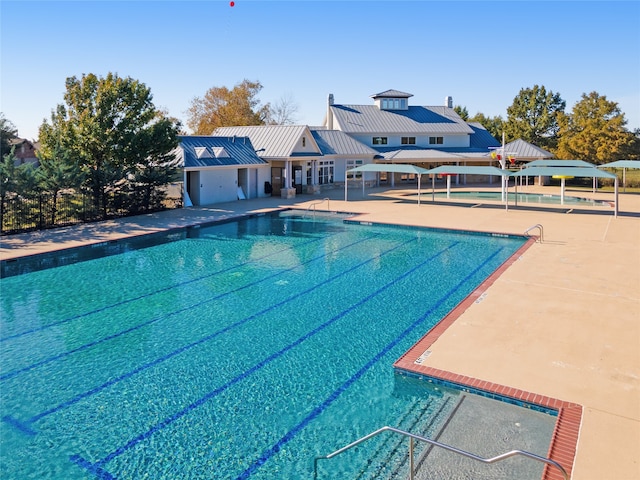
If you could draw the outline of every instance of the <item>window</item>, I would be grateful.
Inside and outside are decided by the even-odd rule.
[[[401,144],[406,145],[415,145],[416,141],[416,137],[401,137]]]
[[[332,184],[334,181],[334,161],[319,161],[318,176],[318,183],[321,185],[328,184]]]
[[[305,147],[306,145],[306,137],[302,137],[302,147]]]
[[[386,98],[381,100],[381,105],[382,109],[387,110],[396,110],[400,109],[405,110],[407,105],[407,102],[405,98]]]
[[[443,137],[429,137],[429,144],[432,145],[442,145],[443,143]]]
[[[373,145],[386,145],[388,141],[387,137],[373,137],[372,142]]]
[[[363,165],[363,160],[347,160],[346,162],[347,178],[350,179],[361,179],[362,177],[362,172],[348,172],[348,170],[358,167]]]

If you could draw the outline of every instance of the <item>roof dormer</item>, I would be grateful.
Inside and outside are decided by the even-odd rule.
[[[371,96],[374,100],[376,106],[381,110],[408,110],[408,98],[414,95],[395,90],[388,90],[383,92],[375,94]]]

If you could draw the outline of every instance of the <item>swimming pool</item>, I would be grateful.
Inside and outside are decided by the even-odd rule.
[[[510,204],[515,204],[517,194],[517,203],[531,203],[560,205],[562,202],[560,195],[542,194],[534,193],[508,192],[508,200]],[[500,191],[451,191],[449,198],[457,199],[502,201],[502,196]],[[568,196],[564,196],[564,205],[604,206],[611,207],[610,202],[589,199],[580,197]],[[447,198],[446,192],[436,192],[435,197],[439,199]]]
[[[455,402],[455,393],[393,374],[392,363],[522,245],[524,238],[447,232],[346,222],[336,215],[307,217],[287,212],[173,232],[169,241],[144,248],[113,247],[117,254],[69,264],[1,279],[0,329],[1,461],[3,478],[175,478],[311,478],[314,457],[326,454],[386,424],[426,434],[439,428]],[[382,438],[324,466],[329,478],[375,478],[378,468],[394,468],[394,451],[404,458],[396,441]]]

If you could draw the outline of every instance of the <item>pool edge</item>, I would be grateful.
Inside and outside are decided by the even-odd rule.
[[[583,409],[581,405],[499,384],[431,367],[424,366],[416,362],[438,339],[495,281],[499,277],[529,248],[537,241],[537,237],[531,237],[498,268],[450,312],[432,328],[393,364],[394,370],[420,376],[426,379],[432,379],[439,383],[452,384],[463,390],[475,391],[488,397],[515,401],[557,411],[557,417],[547,455],[552,460],[562,465],[570,478],[574,467]],[[558,469],[546,465],[540,480],[561,480],[562,476]]]

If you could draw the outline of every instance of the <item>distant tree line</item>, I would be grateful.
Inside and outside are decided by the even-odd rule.
[[[150,89],[136,80],[109,73],[104,79],[92,74],[67,78],[63,102],[53,110],[49,121],[44,120],[39,131],[38,167],[27,164],[17,166],[10,145],[18,133],[14,125],[0,113],[1,162],[0,167],[0,226],[5,226],[7,206],[23,200],[50,197],[54,200],[46,215],[55,226],[59,198],[75,193],[91,200],[79,202],[83,219],[103,219],[116,215],[126,215],[161,209],[166,199],[166,185],[177,178],[179,170],[174,153],[181,130],[181,123],[153,105]],[[628,131],[624,114],[616,104],[595,92],[584,94],[569,113],[565,112],[566,103],[559,94],[537,85],[520,91],[507,111],[506,120],[500,116],[488,117],[479,112],[470,117],[466,107],[456,106],[455,110],[465,121],[481,123],[498,141],[504,135],[506,142],[521,139],[548,150],[560,159],[581,159],[597,164],[623,159],[640,159],[640,129]],[[261,104],[258,95],[262,89],[261,82],[245,80],[232,87],[212,87],[201,97],[194,97],[187,113],[187,124],[194,134],[209,135],[218,127],[294,123],[297,106],[291,96],[284,96],[273,104]],[[21,208],[33,217],[35,206],[25,207],[24,201]],[[39,211],[41,225],[45,215]]]
[[[566,103],[559,94],[548,90],[543,86],[535,85],[533,88],[522,88],[508,109],[506,121],[501,116],[487,117],[480,112],[470,118],[466,107],[456,106],[455,110],[465,121],[481,123],[496,139],[501,140],[503,132],[507,143],[517,139],[521,139],[551,152],[559,159],[581,159],[597,165],[623,159],[640,159],[640,128],[630,132],[626,127],[627,121],[616,103],[595,92],[583,94],[570,113],[565,113]]]

